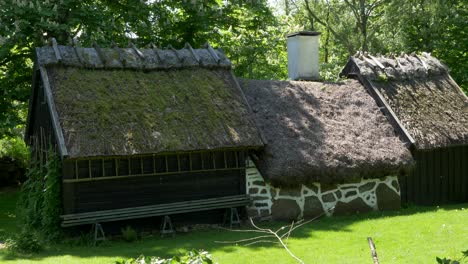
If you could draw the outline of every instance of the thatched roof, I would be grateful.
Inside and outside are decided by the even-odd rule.
[[[37,65],[45,69],[69,158],[80,157],[158,153],[235,148],[256,148],[263,145],[247,104],[230,70],[230,63],[221,52],[208,47],[204,49],[161,50],[149,49],[102,49],[55,46],[37,49]]]
[[[343,75],[359,75],[367,80],[372,89],[376,89],[382,96],[399,120],[401,124],[414,139],[416,149],[429,149],[454,145],[468,145],[468,99],[449,75],[447,68],[436,59],[425,52],[422,55],[406,55],[392,58],[365,56],[353,57],[343,71]]]
[[[351,80],[336,84],[314,82],[242,80],[241,86],[254,113],[255,118],[266,141],[265,150],[258,155],[257,164],[262,174],[274,184],[286,186],[318,181],[335,183],[352,181],[365,177],[380,177],[405,171],[412,162],[411,154],[397,136],[371,97],[357,81]]]

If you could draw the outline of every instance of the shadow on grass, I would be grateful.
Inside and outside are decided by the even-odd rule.
[[[244,232],[235,232],[218,229],[209,229],[177,234],[174,238],[161,238],[157,235],[150,235],[132,243],[128,243],[118,239],[104,242],[97,246],[77,246],[68,241],[60,243],[48,245],[46,250],[37,254],[28,255],[4,252],[0,251],[0,260],[18,260],[22,259],[35,260],[40,260],[51,257],[67,256],[73,256],[79,258],[109,257],[114,259],[136,257],[142,254],[149,256],[169,257],[181,254],[187,250],[196,249],[204,249],[210,251],[222,251],[227,253],[235,251],[240,247],[234,244],[222,244],[214,242],[216,241],[234,241],[254,237],[259,235],[258,233]],[[468,204],[457,204],[455,205],[429,206],[425,207],[418,206],[402,209],[398,211],[376,212],[349,216],[331,217],[324,217],[295,230],[291,237],[298,239],[305,238],[314,238],[315,232],[326,231],[352,232],[351,225],[364,221],[378,221],[386,218],[403,217],[439,211],[446,211],[459,210],[463,208],[467,208]],[[260,251],[262,249],[279,246],[271,243],[260,243],[249,246],[249,250]],[[269,228],[275,230],[288,223],[284,222],[270,222],[268,223],[260,223],[259,226],[263,228]]]

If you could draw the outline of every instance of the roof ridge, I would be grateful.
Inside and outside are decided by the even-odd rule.
[[[357,52],[352,58],[360,69],[361,74],[372,80],[386,80],[403,79],[426,78],[430,76],[448,74],[448,68],[429,53],[423,52],[421,54],[411,53],[401,53],[400,55],[388,54],[384,56],[379,54],[373,55],[366,52]]]
[[[73,43],[70,45],[59,45],[53,37],[48,46],[40,47],[36,48],[36,62],[41,66],[61,65],[86,68],[121,69],[154,70],[162,69],[202,67],[203,68],[218,68],[231,69],[231,63],[221,49],[215,49],[208,43],[197,49],[192,48],[190,44],[186,43],[184,47],[180,49],[176,49],[169,45],[166,49],[160,49],[151,43],[148,48],[138,48],[134,43],[130,42],[127,48],[117,46],[113,43],[109,48],[100,47],[95,43],[90,47],[81,47]]]

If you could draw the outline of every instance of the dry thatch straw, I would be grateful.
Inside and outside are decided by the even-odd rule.
[[[371,97],[357,81],[350,80],[337,84],[312,82],[242,80],[241,85],[262,132],[267,141],[264,151],[259,154],[259,158],[256,162],[260,170],[274,185],[291,186],[312,182],[337,183],[358,180],[362,177],[376,178],[405,172],[412,163],[411,154],[399,139]]]

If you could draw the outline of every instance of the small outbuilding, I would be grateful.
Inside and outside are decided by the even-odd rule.
[[[86,48],[57,45],[53,45],[36,49],[36,56],[33,87],[26,132],[26,137],[37,160],[47,161],[47,151],[51,146],[60,155],[63,170],[62,181],[64,214],[72,214],[182,202],[246,194],[245,176],[247,152],[261,148],[263,144],[247,103],[231,70],[231,64],[221,51],[213,49],[209,45],[201,49],[193,49],[188,45],[182,49],[138,49],[134,46],[129,48]]]
[[[299,217],[315,217],[324,213],[330,215],[400,208],[400,191],[397,176],[407,174],[412,164],[412,158],[410,153],[381,112],[372,98],[358,81],[352,80],[336,83],[304,81],[275,81],[241,80],[240,83],[250,105],[257,123],[266,143],[264,149],[253,154],[247,173],[248,192],[254,199],[254,203],[249,209],[250,215],[278,219],[295,219]]]
[[[420,204],[438,204],[448,202],[468,202],[468,98],[450,76],[448,68],[435,58],[426,53],[419,55],[404,55],[397,57],[377,57],[366,55],[351,57],[341,74],[350,78],[358,79],[363,84],[385,113],[387,117],[411,150],[417,164],[409,176],[400,178],[403,202],[408,202]]]

